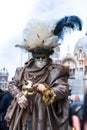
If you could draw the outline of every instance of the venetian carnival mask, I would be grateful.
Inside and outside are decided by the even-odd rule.
[[[35,64],[38,68],[42,68],[46,65],[48,60],[46,59],[49,59],[44,57],[38,58],[38,57],[34,59],[35,63]]]

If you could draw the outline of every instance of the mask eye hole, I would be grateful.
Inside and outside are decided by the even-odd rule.
[[[41,58],[37,57],[34,59],[38,60]]]
[[[34,59],[39,60],[45,60],[47,58],[45,57],[37,57]]]
[[[42,57],[43,60],[47,58],[46,57]]]

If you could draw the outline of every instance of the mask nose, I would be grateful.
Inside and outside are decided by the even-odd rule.
[[[41,59],[40,57],[39,62],[42,63],[43,61],[42,57]]]

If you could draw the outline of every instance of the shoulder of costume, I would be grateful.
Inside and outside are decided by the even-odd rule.
[[[59,71],[57,72],[59,72],[63,75],[65,75],[66,74],[69,78],[69,67],[65,66],[60,63],[56,63],[55,65],[54,62],[51,66],[52,69],[51,70],[55,69]]]
[[[26,66],[33,62],[35,60],[32,58],[28,60],[24,63],[24,66]]]
[[[69,67],[67,66],[62,65],[64,64],[58,63],[52,63],[52,65],[54,68],[58,68],[59,69],[60,68],[66,70],[70,71],[69,70]]]
[[[15,72],[18,73],[16,72],[21,72],[23,68],[24,67],[17,67]]]

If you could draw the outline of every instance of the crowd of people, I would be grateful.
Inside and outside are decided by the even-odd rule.
[[[8,92],[5,93],[0,100],[1,104],[0,111],[2,114],[4,110],[5,114],[3,120],[6,124],[6,128],[2,130],[68,130],[68,126],[69,124],[77,130],[80,130],[75,127],[73,119],[74,117],[72,116],[77,115],[78,118],[79,116],[80,121],[82,120],[81,115],[82,111],[79,110],[78,115],[76,109],[77,102],[68,104],[69,89],[69,85],[68,81],[69,75],[69,68],[61,64],[53,63],[53,59],[49,57],[54,54],[54,49],[60,45],[59,40],[64,38],[64,33],[66,33],[66,28],[82,30],[82,23],[80,18],[76,16],[66,16],[52,25],[48,23],[39,21],[32,24],[28,25],[25,31],[27,30],[26,36],[24,39],[24,43],[21,45],[16,45],[16,47],[19,47],[26,50],[30,53],[32,54],[32,58],[27,61],[24,65],[24,67],[18,67],[15,72],[15,74],[11,81],[9,82],[8,87]],[[83,110],[83,104],[80,104],[80,106]],[[74,105],[75,111],[73,108]],[[81,129],[82,125],[80,125]],[[4,108],[5,105],[5,109]]]

